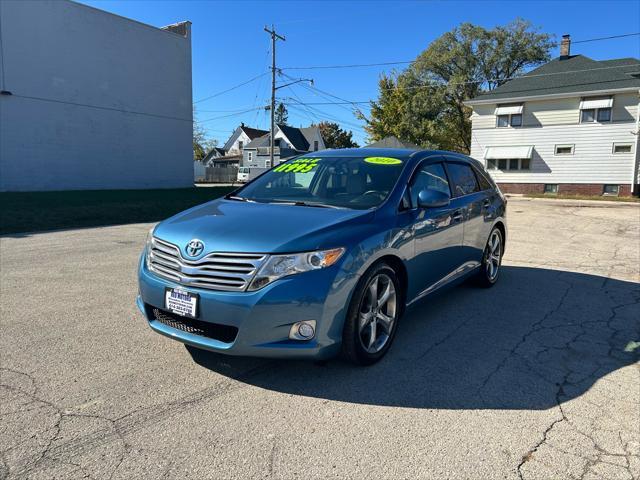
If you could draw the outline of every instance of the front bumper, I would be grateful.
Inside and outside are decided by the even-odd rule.
[[[324,359],[335,355],[339,352],[343,325],[350,296],[355,279],[347,277],[337,264],[326,269],[308,272],[281,279],[257,291],[251,292],[229,292],[187,287],[159,277],[146,268],[143,253],[139,266],[139,293],[137,304],[152,329],[161,334],[198,348],[232,355],[266,357]],[[237,328],[237,334],[232,341],[225,341],[200,334],[195,334],[159,321],[154,314],[155,309],[165,310],[164,299],[165,287],[179,287],[199,295],[199,321]],[[316,320],[316,336],[309,341],[289,340],[290,325],[303,320]]]

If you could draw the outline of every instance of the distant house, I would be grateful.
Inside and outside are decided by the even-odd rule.
[[[315,151],[323,150],[326,148],[319,129],[314,126],[303,128],[296,128],[281,124],[276,126],[274,138],[274,165],[285,159],[293,156]],[[270,159],[270,135],[268,133],[253,140],[248,144],[244,146],[243,155],[243,166],[247,167],[260,169],[271,168]]]
[[[404,149],[419,150],[422,148],[408,141],[400,141],[397,137],[393,136],[389,136],[365,146],[365,148],[383,148]]]
[[[238,166],[242,157],[240,154],[234,155],[227,155],[227,152],[221,147],[213,147],[202,160],[201,163],[206,166],[214,167],[235,165]]]
[[[235,130],[222,148],[226,155],[232,154],[230,155],[242,154],[244,147],[253,140],[269,133],[268,131],[248,127],[243,123],[235,129]]]
[[[638,192],[638,165],[640,157],[638,151],[639,123],[640,60],[633,58],[626,58],[598,61],[579,55],[570,55],[570,37],[566,35],[562,39],[560,57],[491,91],[465,103],[473,108],[471,156],[484,162],[488,170],[503,191],[514,193],[549,193],[630,195]]]

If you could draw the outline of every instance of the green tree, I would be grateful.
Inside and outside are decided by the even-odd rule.
[[[197,119],[196,112],[194,106],[193,113],[193,156],[194,160],[202,161],[208,152],[218,144],[217,140],[212,138],[208,138],[206,131],[202,126]]]
[[[338,123],[335,123],[326,121],[322,121],[317,126],[319,129],[324,142],[327,148],[357,148],[358,144],[352,140],[353,133],[350,131],[346,131],[341,128]]]
[[[275,118],[275,123],[278,124],[282,124],[287,125],[288,117],[288,111],[283,103],[279,103],[275,110],[274,116]]]
[[[434,147],[468,153],[470,149],[471,135],[470,108],[465,106],[464,102],[487,90],[491,90],[531,68],[550,60],[550,51],[555,45],[550,35],[538,31],[527,20],[517,19],[510,23],[490,30],[468,23],[464,23],[441,36],[429,45],[406,70],[382,76],[379,82],[379,99],[373,102],[370,117],[364,119],[368,124],[364,127],[374,141],[390,135],[427,147]]]

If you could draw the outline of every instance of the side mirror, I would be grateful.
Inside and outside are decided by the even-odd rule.
[[[417,203],[419,208],[431,208],[444,207],[450,204],[450,195],[436,190],[428,189],[424,189],[419,192],[418,197]]]

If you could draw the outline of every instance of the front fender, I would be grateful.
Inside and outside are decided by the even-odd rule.
[[[413,253],[413,245],[410,227],[390,229],[367,238],[349,249],[342,263],[340,273],[341,285],[348,293],[345,297],[345,305],[344,314],[340,322],[336,322],[341,335],[341,333],[348,309],[359,281],[374,264],[385,257],[394,257],[403,262],[412,257]]]

